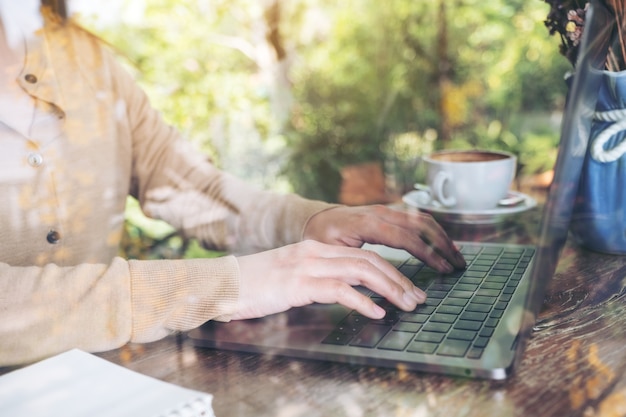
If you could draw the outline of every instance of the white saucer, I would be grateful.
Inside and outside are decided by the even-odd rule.
[[[529,210],[537,206],[536,200],[528,195],[515,191],[509,191],[509,197],[518,197],[523,198],[521,202],[513,206],[499,206],[490,210],[470,211],[456,210],[453,208],[447,208],[430,202],[425,204],[418,198],[420,191],[416,190],[403,195],[402,201],[409,206],[431,214],[436,219],[441,222],[464,224],[494,224],[502,221],[508,216]]]

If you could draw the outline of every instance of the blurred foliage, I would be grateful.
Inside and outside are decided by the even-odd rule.
[[[419,156],[438,148],[491,148],[507,150],[518,155],[522,175],[538,172],[552,167],[558,138],[558,122],[554,123],[552,113],[562,109],[565,86],[562,80],[570,65],[558,53],[543,24],[547,9],[540,4],[520,0],[415,2],[408,0],[396,0],[385,2],[363,0],[337,3],[332,10],[333,24],[324,41],[301,51],[304,65],[293,70],[295,102],[291,123],[287,131],[290,156],[285,172],[300,194],[332,201],[336,198],[340,168],[346,164],[375,160],[383,160],[398,192],[408,190],[419,176]],[[416,140],[415,147],[397,147],[397,138]]]
[[[204,249],[195,239],[185,239],[167,223],[146,217],[142,212],[137,201],[130,196],[127,200],[125,230],[120,247],[120,255],[128,259],[137,259],[141,260],[152,259],[176,259],[207,258],[222,256],[222,252]]]
[[[566,88],[562,77],[571,66],[558,52],[558,41],[550,37],[543,23],[550,7],[539,0],[437,0],[432,2],[408,0],[289,0],[119,0],[122,6],[108,22],[85,15],[81,21],[120,51],[157,108],[163,112],[164,117],[212,157],[224,169],[267,188],[297,192],[312,199],[337,200],[342,166],[371,160],[383,163],[395,191],[403,192],[420,178],[419,156],[439,148],[491,148],[507,150],[518,155],[521,176],[552,168],[558,139],[558,125]],[[131,224],[130,235],[137,240],[142,232]]]

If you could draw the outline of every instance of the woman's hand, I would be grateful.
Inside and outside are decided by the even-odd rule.
[[[403,249],[422,260],[428,265],[441,272],[450,272],[455,268],[464,268],[466,263],[462,255],[438,223],[428,214],[415,211],[410,212],[397,210],[381,205],[354,207],[337,207],[318,213],[311,218],[304,231],[304,238],[331,244],[353,247],[361,247],[364,243],[381,244],[395,248]]]
[[[377,254],[360,248],[364,243],[381,244],[406,250],[424,261],[430,266],[441,272],[450,272],[455,268],[465,268],[465,260],[449,237],[430,215],[416,212],[398,211],[385,206],[366,206],[362,207],[336,207],[314,215],[304,229],[305,241],[273,250],[238,258],[241,278],[239,304],[233,319],[257,318],[313,303],[339,303],[375,320],[386,315],[383,309],[353,287],[357,285],[365,286],[406,311],[411,311],[426,299],[424,292],[416,287],[392,265]]]
[[[322,303],[339,303],[368,317],[375,319],[382,318],[386,312],[366,296],[357,291],[353,286],[362,285],[372,290],[404,310],[411,311],[426,299],[425,293],[416,287],[394,267],[378,255],[373,252],[351,247],[330,245],[310,240],[269,251],[238,258],[241,278],[238,310],[231,319],[256,318],[317,302]]]

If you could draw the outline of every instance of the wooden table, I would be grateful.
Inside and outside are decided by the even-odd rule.
[[[148,344],[129,344],[119,349],[97,355],[147,375],[214,395],[214,409],[218,417],[332,417],[337,416],[354,417],[377,416],[385,417],[548,416],[626,416],[626,304],[625,296],[626,258],[589,252],[569,243],[564,250],[556,275],[549,287],[542,313],[517,371],[509,380],[502,382],[475,380],[412,372],[401,369],[381,369],[336,363],[301,360],[196,348],[181,334]],[[448,225],[447,230],[454,239],[527,242],[537,226],[538,210],[492,226],[471,227]]]
[[[195,348],[181,335],[144,345],[128,345],[100,356],[150,376],[214,394],[214,409],[218,417],[247,416],[296,417],[362,416],[407,417],[436,416],[454,417],[467,416],[626,416],[626,307],[624,287],[626,274],[626,258],[589,252],[570,243],[564,250],[556,275],[550,285],[542,314],[516,373],[506,382],[492,382],[410,372],[400,369],[383,369]],[[448,227],[450,234],[456,238],[471,239],[482,237],[491,240],[522,240],[536,224],[537,213],[518,216],[518,221],[478,228]]]

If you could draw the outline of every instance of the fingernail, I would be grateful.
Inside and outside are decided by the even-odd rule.
[[[417,298],[418,302],[422,303],[426,300],[426,296],[425,292],[418,288],[419,287],[414,287],[414,289],[413,291],[415,295]]]
[[[377,318],[382,318],[386,315],[386,311],[383,308],[376,304],[374,304],[373,308],[374,316]]]
[[[455,256],[456,259],[458,263],[464,266],[466,265],[466,262],[464,256],[459,252],[457,252]]]
[[[440,265],[443,271],[450,273],[450,272],[454,271],[454,267],[447,261],[446,260],[442,260],[440,263]]]
[[[415,305],[417,300],[415,298],[410,292],[404,292],[403,296],[403,300],[406,306],[410,308],[411,308]]]

